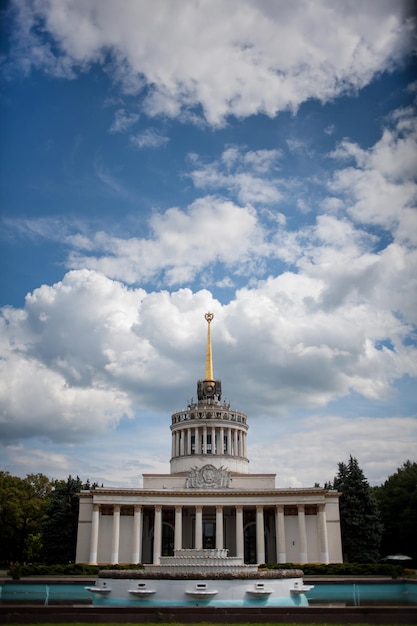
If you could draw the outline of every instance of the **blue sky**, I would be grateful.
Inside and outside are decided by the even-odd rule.
[[[222,380],[224,394],[236,409],[248,412],[250,471],[277,472],[277,486],[308,486],[334,478],[338,462],[355,455],[371,484],[380,484],[406,460],[415,458],[417,431],[415,390],[417,289],[416,284],[416,103],[412,3],[395,0],[336,3],[322,0],[272,3],[260,0],[130,2],[126,0],[12,0],[4,6],[1,57],[1,322],[0,447],[3,469],[19,476],[38,471],[59,479],[73,473],[108,485],[138,486],[143,472],[169,471],[170,414],[184,407],[195,393],[196,380],[204,375],[205,312],[212,309],[215,375]]]

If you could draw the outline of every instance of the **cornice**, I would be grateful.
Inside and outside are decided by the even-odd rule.
[[[184,488],[172,490],[168,489],[120,489],[116,488],[112,489],[99,488],[94,490],[80,492],[80,497],[103,496],[134,496],[159,497],[163,498],[179,496],[187,498],[192,498],[196,496],[212,498],[235,496],[239,498],[243,497],[294,496],[304,496],[338,497],[342,494],[334,490],[322,490],[314,488],[274,489],[265,490],[231,489],[202,489]]]

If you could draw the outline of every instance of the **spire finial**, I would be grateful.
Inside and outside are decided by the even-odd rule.
[[[212,356],[211,333],[211,323],[214,317],[214,313],[209,312],[205,314],[205,318],[208,324],[207,346],[206,357],[206,365],[205,380],[214,381],[213,369]]]

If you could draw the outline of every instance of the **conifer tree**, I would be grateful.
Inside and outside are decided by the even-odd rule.
[[[389,476],[383,485],[374,488],[374,493],[379,506],[384,527],[381,548],[384,556],[398,553],[402,553],[413,558],[414,563],[417,563],[417,463],[407,460],[393,475]]]
[[[83,489],[96,488],[96,483],[91,488],[88,481],[84,485],[78,475],[75,479],[70,475],[66,481],[63,480],[55,481],[54,488],[50,496],[49,502],[43,526],[43,555],[46,563],[51,564],[61,563],[65,564],[75,561],[77,536],[79,501],[79,492]]]
[[[371,489],[356,459],[350,455],[349,463],[338,463],[339,471],[333,482],[333,487],[341,492],[340,505],[341,529],[344,560],[350,562],[369,563],[376,562],[380,556],[379,550],[382,532],[379,510]]]

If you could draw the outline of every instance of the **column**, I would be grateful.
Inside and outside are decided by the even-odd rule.
[[[238,441],[237,434],[238,436],[237,430],[234,430],[233,434],[234,436],[234,448],[233,452],[234,456],[238,456]]]
[[[176,457],[180,456],[179,439],[179,433],[177,430],[175,433],[175,455]]]
[[[265,562],[265,546],[264,527],[264,523],[263,506],[256,506],[256,543],[257,563],[260,564]]]
[[[195,447],[195,455],[200,454],[201,452],[199,436],[199,431],[198,427],[195,427],[194,429]]]
[[[203,546],[203,531],[202,516],[202,512],[203,506],[196,506],[195,509],[195,549],[201,550]]]
[[[186,454],[189,455],[191,455],[191,450],[192,446],[191,441],[191,430],[189,427],[187,430],[187,450]]]
[[[160,564],[161,549],[162,531],[162,506],[156,504],[155,508],[154,529],[154,541],[153,560],[153,564]]]
[[[96,504],[93,504],[92,517],[91,535],[90,542],[90,549],[89,564],[93,565],[97,565],[98,540],[99,534],[99,515],[100,505]]]
[[[202,452],[205,456],[207,453],[207,428],[205,425],[203,428],[203,448]]]
[[[216,506],[216,548],[219,549],[223,549],[223,507],[221,506]]]
[[[230,455],[232,454],[232,437],[231,428],[228,428],[227,431],[227,454]]]
[[[318,521],[320,544],[320,562],[327,564],[329,563],[328,534],[327,536],[327,521],[326,517],[325,504],[318,504]]]
[[[243,506],[236,506],[236,556],[240,557],[240,558],[244,559],[244,543],[243,520]]]
[[[224,455],[224,427],[220,427],[220,452],[218,452],[222,455]]]
[[[284,506],[280,505],[276,505],[276,514],[275,518],[276,532],[277,559],[277,563],[286,563],[287,560],[286,555],[285,523],[284,510]]]
[[[299,563],[306,563],[308,559],[307,554],[307,540],[305,518],[305,505],[298,505],[298,520],[299,534],[300,548],[300,552]]]
[[[114,505],[113,510],[113,520],[112,539],[111,562],[113,564],[118,564],[119,560],[119,550],[120,528],[120,509],[121,509],[120,505]]]
[[[246,459],[248,454],[247,451],[247,434],[248,433],[244,432],[244,440],[243,438],[244,444],[244,456]]]
[[[175,520],[174,543],[174,550],[182,550],[182,506],[175,506]]]
[[[175,433],[172,433],[172,438],[171,453],[171,457],[174,457],[175,455]]]
[[[216,430],[214,426],[211,429],[211,451],[212,455],[216,454]]]
[[[131,563],[136,564],[141,563],[142,531],[142,505],[135,505],[134,508],[133,531],[133,537],[132,558]]]

